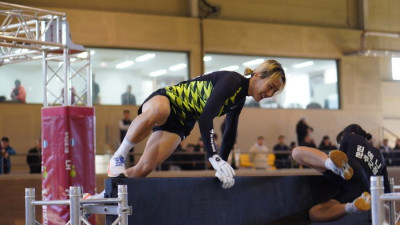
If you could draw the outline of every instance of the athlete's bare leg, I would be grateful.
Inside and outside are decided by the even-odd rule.
[[[126,170],[128,177],[144,177],[148,175],[152,171],[161,163],[167,159],[174,151],[178,145],[181,141],[180,136],[174,133],[163,131],[157,131],[153,132],[148,140],[144,151],[138,163],[134,166]]]
[[[317,149],[303,146],[299,146],[299,147],[294,148],[292,154],[293,159],[300,163],[301,164],[312,168],[322,173],[326,171],[325,164],[325,160],[327,160],[328,156],[323,152]]]

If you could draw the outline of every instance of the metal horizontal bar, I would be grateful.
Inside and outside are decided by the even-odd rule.
[[[34,54],[36,55],[42,53],[39,51],[27,51],[29,52],[24,52],[16,53],[5,55],[0,55],[0,59],[5,58],[15,57],[26,56]]]
[[[33,201],[32,204],[35,205],[69,205],[70,203],[70,201],[68,200],[49,200],[45,201]]]
[[[42,46],[34,45],[28,45],[18,44],[14,44],[7,42],[0,42],[0,46],[13,48],[22,49],[26,49],[39,50],[43,49]]]
[[[0,27],[0,30],[4,30],[3,31],[8,29],[19,28],[21,26],[32,25],[36,25],[36,22],[39,22],[36,20],[31,20],[27,21],[23,23],[18,23],[12,24],[2,27]]]
[[[88,204],[105,204],[120,203],[121,201],[121,199],[117,198],[106,198],[104,199],[91,199],[81,200],[81,204],[83,205]]]
[[[8,36],[0,35],[0,40],[13,41],[27,43],[37,44],[47,46],[66,47],[62,44],[53,42],[47,42],[41,41],[30,39],[22,38],[12,37]]]
[[[20,5],[16,4],[7,3],[3,2],[0,2],[0,7],[4,7],[12,9],[22,9],[27,11],[36,12],[52,14],[61,16],[65,16],[67,14],[60,12],[54,11],[37,8],[25,6]]]
[[[380,196],[381,200],[386,201],[395,201],[400,200],[400,193],[387,193]]]
[[[118,206],[105,206],[95,205],[87,205],[83,207],[86,214],[96,214],[113,215],[118,215]]]

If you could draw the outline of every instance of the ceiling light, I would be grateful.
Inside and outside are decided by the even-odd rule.
[[[312,61],[306,61],[306,62],[295,64],[294,63],[293,68],[296,68],[297,69],[306,67],[314,65],[314,62]]]
[[[116,65],[116,69],[123,69],[128,67],[134,64],[134,62],[132,61],[125,61]]]
[[[204,62],[207,62],[212,60],[212,57],[210,56],[204,56],[203,59]]]
[[[165,70],[159,70],[152,72],[148,75],[151,77],[156,77],[167,73],[167,71]]]
[[[187,67],[187,64],[183,63],[179,63],[181,64],[177,64],[170,67],[169,68],[170,71],[175,71],[183,69]]]
[[[239,69],[239,66],[235,65],[233,65],[231,66],[225,67],[220,69],[220,70],[231,71],[235,71]]]
[[[243,63],[243,67],[244,66],[248,67],[260,64],[264,62],[264,59],[258,58],[260,59],[257,59],[249,61]]]
[[[135,61],[140,62],[141,62],[151,59],[155,57],[155,54],[153,53],[149,53],[144,55],[143,55],[136,58],[135,57]]]
[[[107,63],[105,62],[101,62],[100,65],[100,67],[106,67],[107,65]]]

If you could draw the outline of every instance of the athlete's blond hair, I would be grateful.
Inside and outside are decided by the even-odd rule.
[[[245,68],[244,74],[247,75],[252,75],[256,72],[262,73],[261,74],[261,79],[265,78],[276,79],[281,79],[281,80],[283,84],[278,91],[279,92],[280,92],[284,89],[286,82],[285,72],[284,71],[280,63],[279,63],[275,60],[267,60],[259,65],[253,70],[249,68]]]

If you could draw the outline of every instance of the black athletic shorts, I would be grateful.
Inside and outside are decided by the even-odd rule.
[[[369,192],[369,178],[364,171],[363,167],[356,161],[349,159],[349,163],[352,168],[354,172],[353,177],[349,180],[344,180],[343,178],[329,170],[323,173],[324,175],[335,182],[341,189],[339,193],[332,198],[342,203],[346,203],[351,202],[358,197],[364,192]]]
[[[193,128],[196,122],[196,120],[192,120],[187,118],[184,120],[184,125],[182,125],[179,121],[184,119],[180,119],[173,111],[173,107],[176,107],[172,104],[171,100],[170,102],[171,112],[167,119],[167,120],[163,125],[159,126],[154,126],[152,130],[155,131],[166,131],[172,133],[174,133],[180,136],[181,140],[184,140],[188,135],[189,137],[190,132]],[[159,89],[151,94],[143,103],[140,107],[138,111],[139,116],[142,112],[142,108],[144,103],[145,103],[153,97],[159,95],[165,96],[169,99],[166,93],[166,89]]]

